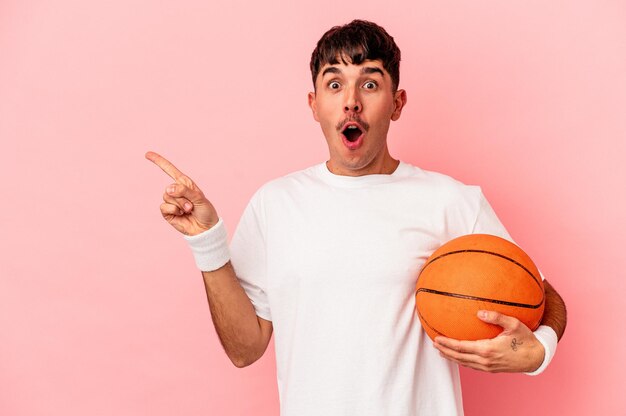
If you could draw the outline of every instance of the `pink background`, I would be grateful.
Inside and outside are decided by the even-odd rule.
[[[161,152],[197,181],[219,209],[231,232],[254,189],[272,178],[326,159],[324,139],[305,102],[311,86],[308,61],[316,40],[329,27],[359,17],[376,21],[388,29],[403,51],[401,86],[408,91],[408,106],[389,132],[392,154],[406,161],[447,173],[467,183],[480,185],[515,239],[523,246],[566,300],[570,323],[551,367],[540,378],[462,371],[467,415],[601,415],[625,414],[624,303],[626,168],[626,4],[622,1],[386,1],[250,2],[117,0],[104,2],[3,0],[0,4],[0,116],[2,213],[0,222],[0,415],[275,415],[279,413],[272,348],[256,365],[239,371],[226,359],[212,326],[201,279],[182,238],[162,220],[157,209],[168,178],[142,157],[147,149]]]

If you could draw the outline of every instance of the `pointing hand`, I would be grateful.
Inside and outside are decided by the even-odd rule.
[[[160,207],[162,216],[176,229],[180,232],[186,235],[194,235],[199,234],[217,224],[219,218],[217,212],[214,207],[190,178],[185,175],[166,159],[158,154],[153,152],[147,152],[145,157],[161,168],[166,174],[172,178],[175,182],[167,186],[163,198],[164,202]]]

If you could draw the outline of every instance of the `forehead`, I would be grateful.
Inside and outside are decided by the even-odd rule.
[[[366,60],[358,64],[354,64],[349,62],[329,63],[323,65],[318,74],[315,83],[316,87],[318,82],[324,82],[324,81],[335,77],[358,80],[364,77],[375,77],[382,83],[391,82],[390,76],[383,66],[382,61],[378,60]]]
[[[365,60],[358,64],[353,63],[348,61],[339,59],[338,62],[324,64],[320,69],[319,73],[322,77],[326,74],[351,74],[349,73],[359,74],[378,73],[382,75],[388,74],[383,65],[382,60]]]

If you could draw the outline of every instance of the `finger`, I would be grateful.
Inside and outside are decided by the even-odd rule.
[[[162,216],[167,219],[168,217],[173,216],[179,216],[184,214],[182,210],[177,206],[169,203],[165,203],[161,204],[160,209]]]
[[[441,356],[444,358],[457,363],[466,367],[487,371],[489,365],[489,361],[484,357],[478,355],[461,352],[448,348],[442,345],[435,345],[439,351]]]
[[[497,325],[507,330],[511,330],[517,327],[519,320],[515,318],[493,311],[488,311],[482,310],[477,313],[478,318],[484,322],[491,324]]]
[[[448,350],[452,350],[458,352],[467,352],[467,349],[464,348],[462,341],[449,338],[441,336],[435,337],[435,347],[441,350],[443,348]]]
[[[472,341],[461,340],[457,340],[441,336],[435,338],[435,347],[441,350],[440,347],[460,353],[467,354],[484,355],[486,346],[484,340]]]
[[[181,171],[176,168],[172,163],[160,155],[154,152],[150,151],[145,154],[146,159],[150,160],[152,162],[162,169],[165,173],[173,179],[176,180],[185,175]]]
[[[172,196],[166,192],[163,196],[164,202],[175,206],[185,213],[190,213],[193,209],[193,204],[188,199],[184,198],[176,198]]]
[[[190,187],[180,183],[175,183],[170,185],[166,189],[166,193],[170,196],[176,198],[185,198],[193,203],[203,201],[205,198],[202,192],[198,188],[191,184],[191,189]]]

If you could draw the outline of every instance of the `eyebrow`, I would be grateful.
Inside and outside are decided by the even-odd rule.
[[[328,73],[337,74],[341,74],[342,71],[339,68],[330,66],[332,67],[328,67],[322,72],[322,76],[324,76]]]
[[[378,73],[382,76],[384,77],[384,73],[383,72],[380,68],[376,67],[364,67],[360,70],[361,74],[371,74]],[[325,69],[324,69],[322,73],[322,77],[326,75],[328,73],[337,74],[341,74],[342,72],[340,68],[334,66],[330,66]]]
[[[384,77],[384,73],[383,72],[380,68],[376,67],[365,67],[361,69],[361,74],[371,74],[378,73],[382,76]]]

